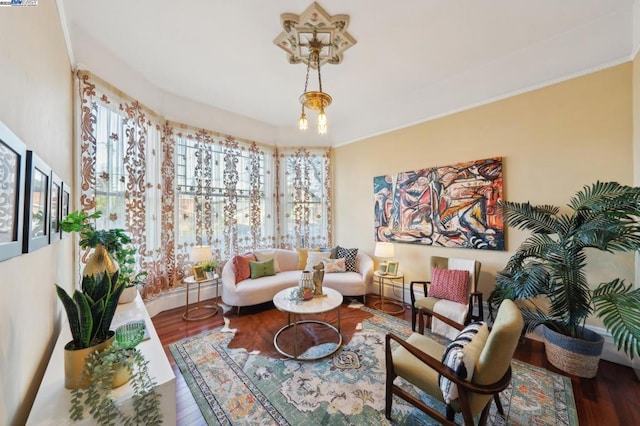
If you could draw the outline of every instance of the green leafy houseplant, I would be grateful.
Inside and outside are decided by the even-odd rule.
[[[213,260],[211,261],[207,261],[202,263],[201,265],[203,268],[205,272],[214,272],[219,267],[219,263],[217,261]]]
[[[67,315],[72,336],[72,345],[66,348],[71,350],[84,349],[105,341],[110,337],[110,326],[117,307],[119,297],[125,287],[117,282],[118,271],[112,276],[106,273],[100,276],[86,276],[82,278],[81,290],[75,290],[72,297],[60,286],[56,285],[56,292],[63,305]]]
[[[89,215],[82,211],[75,211],[67,216],[61,223],[61,229],[65,232],[78,232],[80,236],[79,246],[84,249],[95,248],[98,244],[103,245],[119,265],[118,283],[128,287],[145,284],[144,279],[147,275],[147,271],[142,271],[136,272],[134,268],[135,262],[136,249],[129,246],[131,239],[125,230],[120,228],[115,228],[107,230],[96,230],[91,221],[102,217],[102,211],[97,211]]]
[[[70,412],[72,421],[83,420],[85,408],[89,408],[89,413],[98,425],[156,425],[162,423],[162,415],[160,411],[160,396],[155,390],[155,383],[150,378],[148,368],[148,362],[140,352],[134,348],[124,348],[115,343],[100,353],[94,352],[87,357],[83,374],[91,377],[89,386],[85,389],[73,389]],[[123,368],[127,369],[130,373],[134,393],[132,397],[133,413],[128,413],[120,409],[118,405],[111,396],[113,378],[117,370]]]
[[[542,324],[550,329],[567,336],[581,339],[586,319],[592,313],[601,318],[606,329],[610,331],[617,346],[632,358],[640,352],[640,289],[635,289],[618,278],[598,285],[595,290],[591,290],[584,271],[587,261],[586,249],[590,248],[612,253],[634,251],[640,249],[640,188],[621,185],[615,182],[597,182],[590,186],[586,186],[571,199],[568,206],[572,209],[572,214],[560,214],[559,207],[548,205],[534,206],[528,203],[501,202],[500,206],[507,224],[532,233],[522,244],[508,262],[505,269],[498,274],[496,287],[489,297],[490,307],[496,307],[505,299],[527,300],[527,306],[523,307],[523,315],[528,332]],[[539,297],[548,300],[548,309],[541,308],[538,304]]]

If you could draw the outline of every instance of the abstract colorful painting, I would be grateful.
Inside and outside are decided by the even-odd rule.
[[[502,199],[503,178],[502,173],[502,158],[497,157],[487,159],[465,162],[447,166],[427,168],[390,175],[374,177],[374,221],[376,241],[384,241],[450,247],[492,250],[504,250],[504,228],[502,216],[497,207],[498,201]]]

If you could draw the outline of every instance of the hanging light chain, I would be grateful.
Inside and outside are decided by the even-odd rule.
[[[317,68],[318,73],[319,89],[320,92],[323,92],[322,88],[321,71],[319,50],[315,48],[314,49],[312,57],[313,56],[314,57]]]
[[[318,132],[324,135],[327,131],[327,119],[324,107],[331,103],[331,97],[323,92],[322,88],[320,56],[320,52],[325,45],[318,39],[316,30],[314,30],[312,38],[305,44],[309,49],[309,57],[308,55],[304,92],[300,99],[302,106],[302,110],[299,122],[299,126],[300,130],[306,130],[308,126],[305,111],[305,106],[310,108],[319,110],[318,119]],[[319,91],[308,92],[308,85],[310,69],[314,63],[317,68],[318,74],[318,85]]]

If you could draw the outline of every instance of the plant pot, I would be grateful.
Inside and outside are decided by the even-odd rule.
[[[111,330],[109,339],[99,344],[83,349],[68,349],[72,342],[67,343],[64,348],[65,387],[69,389],[88,388],[90,381],[91,375],[83,377],[83,373],[85,366],[85,360],[88,355],[94,352],[101,352],[110,346],[113,342],[115,338],[115,333]],[[125,383],[130,379],[130,371],[125,367],[116,369],[112,383],[113,389]]]
[[[111,255],[102,244],[98,244],[94,249],[88,260],[83,270],[83,276],[89,276],[100,275],[106,272],[111,276],[120,269],[118,265]]]
[[[215,278],[215,271],[206,271],[206,273],[207,279],[211,280]]]
[[[596,376],[604,342],[603,336],[586,328],[582,330],[583,335],[582,339],[570,337],[556,332],[544,326],[543,330],[545,341],[545,351],[548,361],[557,368],[567,373],[586,378],[592,378]]]
[[[137,294],[137,289],[136,285],[131,287],[126,287],[121,294],[118,301],[119,304],[129,303],[136,299],[135,298]]]

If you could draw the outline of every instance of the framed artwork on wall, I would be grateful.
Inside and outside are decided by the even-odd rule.
[[[60,221],[64,220],[70,212],[70,200],[71,202],[70,193],[70,186],[66,183],[63,182],[62,187],[60,215]],[[65,238],[71,234],[64,232],[60,228],[60,238]]]
[[[26,161],[26,145],[0,121],[0,261],[2,261],[21,254],[23,249],[24,189]]]
[[[63,181],[52,171],[50,176],[51,182],[49,202],[49,242],[51,243],[60,239],[61,233],[60,220],[61,222],[62,193]]]
[[[374,199],[374,222],[376,241],[416,244],[443,247],[504,251],[504,226],[501,212],[497,207],[502,198],[503,188],[502,157],[494,157],[442,166],[432,167],[373,177]]]
[[[49,198],[51,182],[51,168],[38,156],[32,151],[27,150],[27,155],[26,162],[24,220],[23,247],[23,252],[28,253],[49,244],[49,221],[50,217],[49,212]]]

